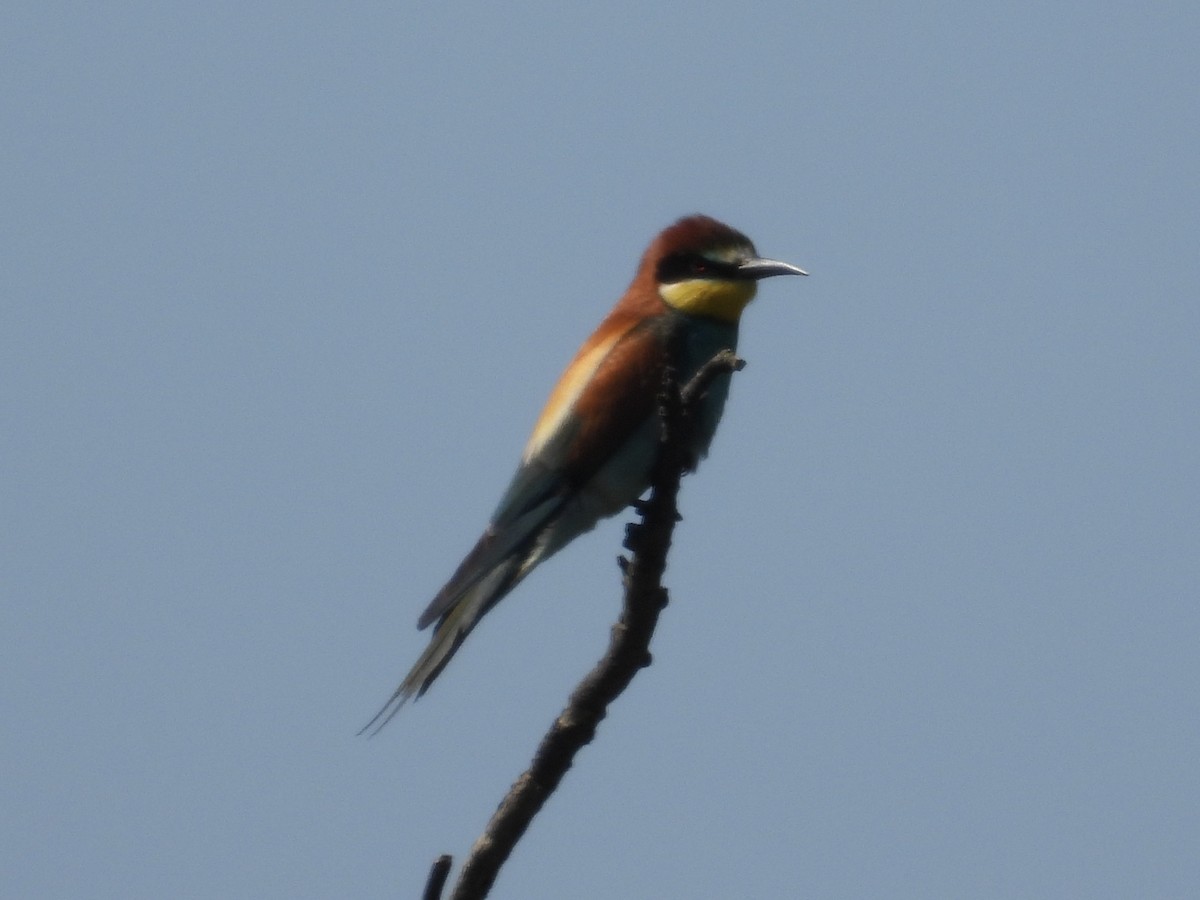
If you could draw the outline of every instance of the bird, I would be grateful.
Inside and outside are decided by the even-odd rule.
[[[552,390],[527,442],[516,471],[479,539],[419,618],[418,628],[434,627],[430,642],[396,690],[362,732],[378,733],[409,700],[423,695],[483,616],[540,564],[600,521],[633,504],[647,488],[659,441],[658,396],[668,369],[683,383],[720,350],[736,350],[739,320],[763,278],[808,273],[792,264],[761,257],[745,234],[706,215],[685,216],[659,233],[649,245],[626,292],[581,347]],[[705,456],[726,402],[731,377],[727,372],[713,381],[699,411],[688,449],[693,460]]]

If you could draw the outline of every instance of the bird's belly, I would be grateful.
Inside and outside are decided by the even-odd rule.
[[[524,567],[524,572],[555,553],[577,536],[594,528],[599,520],[616,514],[629,505],[646,489],[657,446],[658,420],[656,416],[642,425],[615,455],[592,476],[564,505],[552,523],[540,537],[535,551]]]
[[[615,514],[630,504],[646,489],[658,446],[659,420],[656,416],[644,422],[625,443],[623,447],[600,469],[580,492],[581,513],[592,515],[593,521]]]

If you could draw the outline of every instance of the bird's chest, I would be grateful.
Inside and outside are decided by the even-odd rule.
[[[680,381],[683,386],[697,373],[702,366],[722,350],[736,350],[738,333],[736,326],[709,320],[693,320],[680,329],[673,339],[676,370],[680,373]],[[713,380],[703,400],[694,449],[701,456],[705,455],[723,411],[729,390],[731,378],[730,374],[721,374]]]

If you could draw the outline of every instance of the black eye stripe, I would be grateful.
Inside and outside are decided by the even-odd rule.
[[[739,278],[737,264],[720,261],[695,253],[676,253],[664,257],[658,264],[656,275],[659,283],[672,283],[694,278],[704,278],[718,280],[730,280]]]

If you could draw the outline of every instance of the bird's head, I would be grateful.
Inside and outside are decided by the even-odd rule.
[[[806,271],[787,263],[760,257],[751,241],[744,234],[707,216],[693,215],[680,220],[660,233],[650,246],[642,262],[642,274],[653,277],[658,294],[666,304],[684,313],[736,323],[745,307],[753,299],[759,279],[783,274],[806,275]]]

